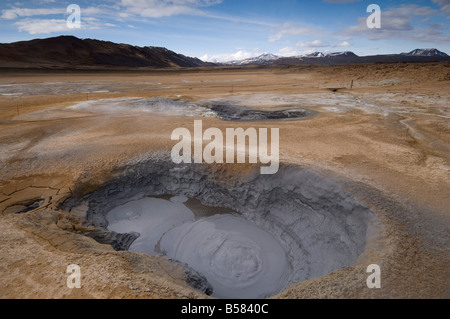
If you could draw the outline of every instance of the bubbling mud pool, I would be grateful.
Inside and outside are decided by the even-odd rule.
[[[288,288],[291,284],[326,275],[341,268],[353,265],[365,249],[375,215],[371,210],[322,174],[293,165],[281,165],[277,175],[261,175],[256,166],[241,176],[225,165],[215,167],[212,172],[210,166],[198,164],[174,164],[164,155],[155,155],[154,159],[131,163],[121,169],[119,174],[96,190],[79,198],[72,198],[64,203],[70,207],[77,207],[82,203],[87,203],[86,219],[98,230],[88,236],[119,250],[128,250],[156,255],[164,255],[188,269],[186,281],[196,289],[220,298],[263,298],[275,295]],[[193,272],[195,279],[193,284],[190,276]],[[192,199],[200,204],[192,205]]]
[[[314,115],[315,112],[300,108],[287,109],[281,110],[259,110],[237,105],[226,101],[214,102],[203,101],[199,104],[179,99],[174,100],[167,98],[135,98],[119,98],[88,101],[79,103],[68,108],[70,110],[96,112],[149,112],[169,116],[208,117],[217,117],[223,120],[230,121],[244,121],[275,120],[303,118]]]
[[[219,214],[196,219],[193,212],[183,204],[188,198],[180,197],[174,197],[169,200],[148,197],[143,199],[132,201],[111,210],[106,216],[108,223],[108,229],[120,233],[132,231],[139,233],[138,237],[129,248],[129,251],[153,254],[161,254],[188,265],[204,276],[213,289],[213,296],[219,298],[264,298],[280,292],[288,282],[292,271],[284,249],[278,241],[268,232],[242,217],[235,214]]]

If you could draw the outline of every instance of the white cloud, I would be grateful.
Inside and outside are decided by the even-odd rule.
[[[190,15],[200,15],[205,13],[198,8],[206,7],[218,4],[222,2],[222,0],[121,0],[120,6],[124,8],[126,13],[139,16],[153,18],[167,17],[170,16],[187,14]]]
[[[69,30],[65,19],[24,19],[15,23],[15,24],[20,32],[26,31],[30,34],[50,34],[48,33],[67,31]]]
[[[279,40],[286,36],[296,36],[300,35],[309,36],[317,35],[321,34],[321,31],[316,28],[313,28],[301,26],[296,26],[291,23],[284,23],[275,34],[269,37],[269,42],[274,42]]]
[[[263,53],[257,52],[249,52],[245,50],[240,50],[234,53],[226,53],[216,54],[210,55],[206,54],[200,57],[201,60],[209,62],[215,62],[213,63],[220,62],[226,62],[246,59],[258,56],[262,54]]]
[[[121,0],[120,2],[122,6],[126,6],[147,7],[153,7],[163,5],[168,6],[173,5],[177,5],[175,6],[181,5],[203,7],[219,4],[223,1],[221,0]]]
[[[208,12],[199,11],[198,13],[202,16],[208,18],[227,21],[232,22],[236,24],[250,24],[264,26],[275,28],[277,25],[273,23],[271,23],[262,19],[250,19],[241,17],[224,15],[212,14]]]
[[[412,4],[414,5],[405,5],[386,11],[382,11],[381,23],[382,23],[381,29],[376,30],[367,28],[366,17],[358,18],[358,24],[345,30],[346,34],[356,34],[364,31],[367,34],[378,34],[379,37],[382,34],[388,35],[393,31],[409,31],[414,29],[411,20],[416,17],[423,16],[429,17],[439,12],[431,7],[422,7]],[[370,32],[372,31],[379,31],[377,32]]]
[[[18,21],[14,23],[18,28],[19,32],[27,32],[30,34],[48,34],[58,32],[64,32],[73,31],[77,29],[71,29],[67,27],[67,19],[37,19],[27,18]],[[81,20],[81,29],[86,30],[90,30],[97,29],[103,27],[116,27],[116,25],[109,23],[101,23],[97,18],[87,17]]]
[[[357,24],[342,31],[340,35],[349,36],[363,36],[371,40],[392,39],[398,39],[423,42],[429,42],[446,43],[450,42],[450,35],[445,33],[430,26],[427,28],[421,28],[419,24],[412,23],[417,18],[426,17],[428,18],[440,12],[430,7],[422,7],[413,4],[411,5],[405,5],[382,12],[381,25],[381,29],[369,29],[367,26],[367,17],[362,17],[358,19]]]
[[[361,0],[324,0],[325,2],[335,4],[344,4],[358,2]]]
[[[292,47],[286,47],[281,49],[277,52],[273,54],[275,54],[282,57],[290,57],[303,56],[308,54],[312,54],[318,51],[314,48],[308,48],[300,50],[296,48]],[[327,49],[325,50],[321,50],[321,52],[326,53],[330,51]]]
[[[146,8],[140,9],[136,7],[130,8],[127,9],[127,13],[130,13],[135,15],[139,15],[143,17],[152,18],[156,18],[167,17],[177,15],[198,15],[202,12],[194,8],[183,6],[168,6],[164,7]]]
[[[298,50],[292,47],[285,47],[276,52],[275,54],[279,56],[286,57],[297,56],[301,54],[302,53]]]
[[[298,47],[305,47],[314,48],[321,47],[325,47],[329,46],[329,45],[320,40],[314,40],[316,41],[308,42],[299,42],[295,45]]]
[[[21,17],[25,17],[49,15],[64,14],[66,13],[66,8],[43,9],[37,9],[17,8],[13,8],[15,9],[10,9],[2,10],[2,14],[1,14],[0,18],[10,20],[16,19]]]
[[[441,7],[441,11],[445,13],[450,14],[450,0],[432,0],[432,2],[437,4]]]
[[[353,45],[349,43],[350,42],[344,41],[340,43],[335,45],[334,47],[349,47]]]
[[[96,7],[88,7],[86,8],[82,7],[81,10],[81,15],[84,16],[95,15],[99,15],[103,14],[105,15],[109,15],[111,14],[111,10],[112,8],[108,6],[100,6]]]
[[[24,8],[18,8],[8,9],[2,10],[0,17],[1,19],[12,20],[16,19],[36,16],[59,15],[66,15],[71,14],[66,12],[66,7],[61,8],[38,8],[34,9]],[[97,7],[93,7],[81,8],[81,14],[84,15],[108,14],[108,7],[102,6]]]
[[[195,15],[207,15],[201,8],[219,4],[223,0],[122,0],[118,0],[110,5],[102,4],[95,6],[81,8],[81,16],[102,15],[111,17],[118,16],[116,17],[129,18],[135,16],[139,16],[149,18],[158,18],[184,14]],[[5,9],[1,11],[0,18],[10,20],[21,18],[27,18],[37,16],[60,15],[67,15],[66,6],[58,8],[17,8]]]
[[[71,29],[67,27],[67,22],[65,18],[71,14],[67,12],[65,5],[63,8],[38,8],[34,9],[24,8],[15,8],[3,10],[1,12],[0,18],[10,20],[17,20],[14,24],[20,32],[27,32],[30,34],[46,34],[60,32],[74,31],[76,29]],[[100,22],[95,16],[111,16],[111,6],[100,5],[97,7],[91,7],[81,8],[81,23],[82,29],[97,29],[103,27],[114,27],[117,25],[105,22]],[[60,15],[52,19],[47,16]]]

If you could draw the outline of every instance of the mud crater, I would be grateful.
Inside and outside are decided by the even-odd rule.
[[[214,242],[220,236],[231,236],[218,241],[219,246],[228,245],[232,247],[219,256],[221,267],[237,265],[232,261],[239,259],[238,267],[245,268],[240,274],[245,276],[245,269],[250,269],[256,274],[267,268],[276,267],[279,256],[274,259],[271,251],[275,244],[279,246],[287,263],[280,273],[276,287],[265,275],[258,280],[268,280],[269,289],[259,282],[253,290],[246,290],[246,286],[236,287],[232,295],[227,295],[227,289],[223,290],[214,278],[188,258],[174,259],[185,266],[197,289],[220,298],[264,298],[281,292],[291,284],[322,276],[341,268],[353,265],[365,248],[370,226],[374,213],[350,194],[342,190],[338,185],[317,172],[292,165],[282,165],[276,175],[260,175],[257,167],[244,176],[238,176],[225,166],[208,166],[197,164],[177,165],[166,159],[157,159],[124,167],[118,176],[91,193],[81,198],[72,198],[64,203],[66,209],[77,206],[81,202],[88,202],[87,218],[97,229],[89,235],[100,242],[110,244],[117,250],[129,250],[142,234],[132,229],[117,232],[109,230],[108,214],[119,207],[138,201],[165,195],[198,199],[205,206],[229,208],[240,215],[229,214],[240,219],[249,226],[242,226],[242,232],[252,227],[273,237],[274,243],[253,246],[236,244],[232,239],[240,236],[228,233],[219,226],[208,231],[206,242]],[[203,218],[170,236],[176,237],[183,232],[183,237],[176,246],[194,239],[193,234],[201,234],[196,222],[209,223],[214,222]],[[182,255],[207,254],[203,246],[189,245],[181,249]],[[123,214],[124,220],[133,215],[128,212]]]

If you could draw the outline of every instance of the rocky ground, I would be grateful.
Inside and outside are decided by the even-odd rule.
[[[169,137],[175,128],[186,127],[192,131],[194,119],[202,119],[204,127],[216,127],[224,130],[229,127],[255,127],[280,128],[280,162],[310,169],[327,176],[375,212],[379,224],[369,236],[365,250],[355,263],[326,275],[293,285],[275,297],[284,298],[446,298],[450,296],[449,281],[450,133],[450,65],[446,63],[378,65],[366,66],[212,69],[131,73],[4,73],[0,80],[0,296],[4,298],[206,298],[204,294],[190,287],[184,269],[165,258],[114,250],[107,240],[102,244],[92,238],[95,227],[85,222],[87,208],[81,204],[71,211],[64,205],[96,190],[121,174],[122,169],[169,153],[174,143]],[[285,121],[231,122],[212,117],[170,115],[139,110],[131,112],[120,110],[69,107],[85,101],[128,97],[181,99],[201,104],[225,102],[266,111],[299,108],[315,111],[313,116]],[[247,165],[231,165],[213,178],[244,182],[253,169]],[[382,289],[370,290],[366,285],[368,264],[380,264],[382,271]],[[82,289],[68,289],[66,269],[69,264],[80,264],[82,275]]]

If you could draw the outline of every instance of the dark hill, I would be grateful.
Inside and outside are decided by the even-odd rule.
[[[58,37],[19,42],[8,44],[0,44],[0,67],[5,68],[52,68],[57,69],[112,68],[134,68],[151,67],[156,68],[179,67],[188,67],[211,66],[211,64],[202,61],[198,59],[185,56],[161,47],[139,47],[130,45],[90,39],[81,39],[71,36],[60,36]]]

